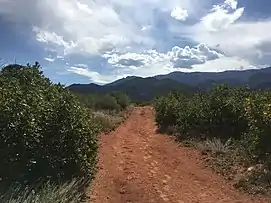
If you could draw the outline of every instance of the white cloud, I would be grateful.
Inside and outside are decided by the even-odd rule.
[[[141,53],[133,53],[129,52],[124,54],[116,53],[112,53],[104,54],[104,57],[108,59],[108,63],[113,65],[115,67],[134,67],[134,68],[138,67],[142,67],[146,65],[147,64],[154,64],[159,62],[164,61],[169,59],[166,54],[160,53],[154,50],[148,50]]]
[[[53,58],[47,57],[44,58],[46,61],[53,62],[56,60]]]
[[[44,42],[49,41],[63,47],[66,54],[73,53],[78,53],[97,54],[102,51],[118,46],[125,46],[125,44],[130,43],[131,39],[140,40],[136,35],[136,31],[132,28],[122,22],[119,16],[112,7],[103,5],[102,3],[95,3],[95,1],[91,1],[87,4],[85,4],[75,0],[58,0],[56,5],[52,0],[41,1],[44,7],[43,11],[48,14],[54,17],[46,23],[41,25],[41,30],[45,29],[42,39],[45,38]],[[42,37],[37,36],[38,40]],[[63,36],[61,38],[56,36]],[[48,33],[51,33],[51,37]]]
[[[0,18],[6,20],[31,27],[36,41],[44,46],[46,53],[45,61],[59,60],[68,61],[69,72],[85,76],[96,82],[102,83],[111,81],[127,75],[150,76],[178,70],[193,71],[217,71],[266,64],[271,64],[271,50],[270,46],[271,42],[271,20],[251,21],[244,19],[245,8],[238,6],[238,0],[224,0],[221,4],[211,5],[212,0],[140,0],[136,1],[130,0],[37,0],[0,0]],[[89,57],[106,59],[106,63],[96,67],[95,71],[88,68]],[[171,18],[181,21],[187,21],[184,23],[179,23]],[[74,62],[73,58],[84,58]],[[194,47],[190,44],[199,44]],[[195,24],[190,24],[195,21]]]
[[[245,8],[238,8],[238,2],[235,0],[227,0],[222,4],[218,5],[214,5],[211,11],[201,18],[201,21],[193,26],[180,27],[172,26],[171,30],[175,35],[186,37],[196,42],[205,44],[209,47],[214,48],[229,57],[236,57],[241,58],[249,62],[253,66],[257,66],[259,67],[271,65],[271,60],[270,56],[271,50],[270,46],[271,42],[271,35],[269,34],[271,31],[271,19],[261,20],[248,20],[244,19],[237,21],[245,11]]]
[[[185,21],[188,17],[188,11],[180,7],[176,7],[172,10],[171,15],[171,17],[175,18],[177,20],[181,21]]]
[[[244,59],[236,57],[229,57],[223,56],[215,60],[210,60],[203,64],[198,64],[193,66],[193,69],[185,69],[187,70],[181,69],[181,71],[192,72],[222,72],[228,70],[241,70],[245,68],[246,69],[253,69],[258,68],[250,64],[250,62]]]
[[[116,80],[116,78],[114,76],[102,75],[99,73],[95,71],[93,71],[87,68],[78,67],[72,66],[66,71],[70,72],[83,76],[88,77],[90,80],[91,81],[98,83],[103,84]]]
[[[227,57],[209,48],[205,44],[200,44],[194,47],[189,47],[181,48],[176,46],[172,48],[172,50],[166,53],[160,53],[154,50],[151,50],[140,53],[130,53],[120,54],[116,53],[108,54],[103,55],[108,59],[108,61],[115,69],[107,75],[118,75],[119,72],[127,76],[131,75],[143,77],[148,77],[157,75],[162,74],[167,74],[174,71],[193,72],[197,71],[204,72],[219,72],[227,70],[239,70],[243,68],[255,68],[248,61],[238,57]]]
[[[205,63],[206,61],[213,60],[217,59],[223,55],[215,51],[210,49],[210,48],[203,44],[199,44],[198,46],[192,47],[187,46],[183,48],[176,46],[172,48],[173,49],[166,53],[161,53],[154,50],[147,50],[141,53],[133,53],[129,52],[124,54],[116,53],[107,53],[102,56],[108,59],[108,63],[115,67],[121,68],[128,67],[135,69],[139,68],[137,67],[155,66],[158,64],[162,64],[166,67],[181,68],[191,68],[193,65]]]
[[[214,32],[209,32],[208,30],[198,27],[191,31],[189,35],[195,40],[206,44],[211,47],[215,47],[229,56],[237,56],[245,59],[249,61],[253,64],[262,65],[271,64],[271,59],[268,60],[266,56],[270,54],[271,50],[270,46],[265,46],[271,43],[271,37],[269,33],[271,32],[271,20],[260,22],[242,22],[234,24],[230,26],[226,29],[222,31]]]
[[[241,17],[244,11],[244,8],[238,8],[237,10],[237,1],[231,0],[227,0],[221,5],[214,5],[213,8],[210,13],[203,17],[201,20],[204,26],[210,31],[217,31],[228,28],[229,26]],[[229,7],[235,11],[231,13],[230,14],[229,8],[227,7]]]
[[[225,6],[226,5],[230,7],[232,9],[237,9],[238,2],[236,1],[238,0],[225,0],[224,4],[225,2]]]
[[[110,64],[114,67],[114,71],[117,75],[119,74],[132,75],[144,77],[149,76],[153,76],[157,74],[163,74],[168,73],[174,70],[174,69],[171,65],[170,61],[170,57],[168,54],[160,53],[155,50],[146,50],[146,51],[139,53],[127,53],[123,54],[119,53],[108,53],[103,56],[107,59],[109,64]]]
[[[144,31],[150,29],[152,27],[149,25],[145,26],[143,25],[141,29],[141,31]]]
[[[213,50],[212,50],[204,44],[200,44],[196,46],[191,48],[188,46],[184,47],[186,48],[181,48],[177,46],[173,47],[171,51],[170,50],[169,55],[171,55],[171,60],[175,68],[192,68],[192,66],[198,64],[202,64],[210,60],[214,60],[217,59],[223,55],[219,53]]]
[[[107,68],[107,72],[102,74],[87,68],[87,64],[77,64],[69,68],[68,71],[79,75],[88,77],[93,82],[101,84],[109,83],[121,78],[129,76],[149,77],[161,74],[167,74],[174,71],[193,72],[197,71],[206,72],[219,72],[227,70],[239,70],[243,68],[255,68],[246,60],[236,57],[227,57],[211,49],[207,46],[203,44],[200,44],[194,47],[190,47],[186,46],[185,48],[173,47],[168,53],[161,53],[154,50],[148,50],[141,53],[128,53],[108,52],[102,56],[107,59],[109,64],[113,67],[113,69]]]
[[[88,65],[86,64],[77,64],[74,66],[79,67],[88,68]]]
[[[57,55],[56,58],[62,60],[64,60],[64,57],[59,55]]]
[[[141,32],[156,22],[157,12],[171,12],[173,8],[182,8],[193,13],[196,9],[195,5],[199,5],[200,0],[185,0],[181,1],[177,0],[170,0],[166,1],[160,0],[141,0],[137,1],[129,0],[109,0],[105,1],[87,0],[41,0],[37,1],[31,0],[24,2],[20,0],[12,0],[8,1],[0,0],[0,14],[4,15],[6,19],[13,20],[19,22],[27,23],[34,26],[33,30],[36,34],[37,41],[51,45],[59,46],[64,54],[99,54],[116,48],[126,50],[126,46],[135,46],[141,50],[155,46],[155,40],[146,32]]]
[[[181,48],[177,46],[173,47],[171,50],[165,53],[161,53],[155,50],[147,50],[143,52],[139,53],[130,53],[132,52],[122,54],[117,52],[111,53],[107,53],[103,55],[114,68],[114,74],[117,75],[118,73],[128,75],[133,75],[137,76],[146,77],[152,76],[160,74],[165,74],[169,73],[173,71],[184,70],[188,71],[190,70],[194,70],[195,65],[199,64],[203,64],[209,61],[212,61],[223,57],[223,55],[209,48],[205,44],[200,44],[194,47],[185,46],[185,48]],[[201,66],[202,69],[205,66]],[[210,66],[209,64],[209,69],[211,69]],[[212,67],[213,69],[217,67]]]

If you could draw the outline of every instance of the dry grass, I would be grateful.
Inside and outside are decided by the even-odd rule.
[[[197,144],[197,147],[202,151],[206,151],[218,154],[222,154],[227,153],[230,149],[231,139],[230,139],[225,142],[221,141],[221,139],[215,138],[211,139],[208,139],[204,141]]]
[[[122,114],[115,114],[110,112],[98,111],[97,112],[93,112],[94,117],[97,123],[99,123],[102,128],[102,129],[104,132],[108,132],[113,130],[122,122],[124,118]]]
[[[81,202],[83,193],[78,191],[82,183],[81,181],[73,180],[73,181],[61,185],[57,185],[51,184],[49,182],[45,184],[42,188],[42,189],[35,193],[33,189],[25,188],[18,186],[11,187],[5,194],[0,197],[0,202],[11,203],[77,203]]]
[[[109,132],[113,130],[121,124],[130,114],[133,107],[131,106],[124,111],[119,112],[107,111],[98,111],[92,112],[93,115],[97,122],[98,123],[99,123],[102,128],[103,132]]]

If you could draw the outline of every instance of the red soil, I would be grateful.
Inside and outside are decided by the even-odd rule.
[[[156,203],[168,202],[177,203],[237,203],[246,203],[267,202],[267,200],[259,199],[254,199],[235,190],[230,183],[225,180],[203,165],[200,154],[195,150],[179,146],[170,136],[155,133],[157,129],[154,122],[154,112],[151,107],[141,107],[134,109],[130,117],[119,127],[113,132],[107,135],[102,135],[100,140],[99,169],[98,173],[91,189],[92,193],[90,198],[92,203],[147,203],[151,202]]]

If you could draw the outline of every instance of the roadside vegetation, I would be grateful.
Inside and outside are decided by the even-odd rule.
[[[97,143],[98,137],[100,133],[112,130],[123,120],[125,114],[123,112],[128,108],[130,101],[126,95],[118,93],[114,93],[105,95],[75,95],[69,91],[61,84],[53,84],[49,79],[44,76],[38,63],[32,65],[29,64],[25,66],[15,64],[6,66],[1,69],[0,76],[0,163],[0,202],[46,203],[79,202],[85,197],[85,189],[88,187],[95,175],[96,169],[98,144]]]
[[[82,105],[87,108],[91,110],[90,112],[91,114],[94,118],[96,123],[98,123],[100,127],[101,127],[103,132],[109,132],[115,129],[121,122],[125,120],[130,111],[129,110],[132,104],[128,96],[125,94],[118,92],[111,92],[113,93],[103,94],[76,94],[77,97]]]
[[[265,193],[270,194],[271,188],[271,92],[265,91],[253,91],[247,88],[230,88],[225,85],[220,85],[208,91],[191,94],[173,93],[157,98],[155,103],[156,115],[156,121],[160,131],[169,132],[175,136],[177,140],[184,144],[195,147],[201,150],[206,157],[206,163],[210,166],[217,172],[235,181],[235,186],[250,193],[254,194]]]

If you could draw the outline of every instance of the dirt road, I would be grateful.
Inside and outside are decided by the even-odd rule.
[[[156,133],[156,127],[154,121],[154,111],[149,107],[141,107],[134,109],[130,117],[115,131],[110,134],[101,136],[100,160],[99,165],[100,168],[92,188],[91,202],[98,203],[160,203],[164,202],[181,203],[237,203],[268,202],[263,200],[250,199],[248,196],[239,193],[228,183],[209,169],[203,166],[201,162],[199,153],[191,149],[180,147],[173,139],[166,135],[161,135]]]

